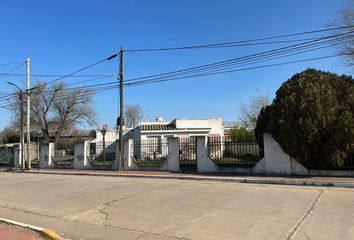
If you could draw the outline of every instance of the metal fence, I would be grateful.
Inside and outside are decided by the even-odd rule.
[[[55,144],[54,147],[54,152],[52,155],[52,159],[56,165],[56,166],[60,167],[61,166],[69,166],[73,164],[74,156],[74,142],[70,141],[64,142],[66,141],[62,141],[60,142]]]
[[[187,137],[185,138],[179,138],[179,161],[181,170],[185,170],[183,169],[189,170],[196,169],[197,167],[197,161],[196,142],[196,138],[194,137]]]
[[[12,147],[4,146],[0,146],[0,166],[9,167],[13,167],[14,165],[14,148]]]
[[[255,137],[251,136],[243,137],[241,138],[239,137],[236,139],[230,136],[226,136],[222,137],[208,137],[208,155],[217,165],[222,166],[229,167],[251,167],[255,165],[263,156],[263,139],[259,140],[260,144],[257,142]]]
[[[134,141],[132,145],[132,150],[131,148],[132,155],[131,157],[133,158],[137,165],[150,166],[158,166],[162,165],[167,158],[168,156],[168,144],[167,139],[156,138],[152,138],[150,139],[143,139],[138,141]]]

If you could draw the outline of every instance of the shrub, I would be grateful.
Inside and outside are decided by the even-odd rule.
[[[319,159],[329,166],[340,167],[344,165],[345,161],[354,155],[354,82],[352,77],[343,75],[341,76],[328,72],[319,71],[314,69],[309,69],[297,74],[282,84],[276,93],[276,97],[271,105],[263,109],[260,113],[255,131],[257,135],[265,132],[270,133],[281,146],[285,152],[301,161],[305,164]]]

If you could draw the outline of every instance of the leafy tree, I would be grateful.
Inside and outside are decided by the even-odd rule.
[[[354,157],[354,82],[352,77],[344,75],[340,76],[333,73],[320,71],[313,69],[307,69],[284,82],[277,92],[276,97],[271,106],[264,108],[261,112],[257,122],[256,134],[267,132],[271,134],[288,154],[302,161],[306,164],[319,159],[329,166],[338,167],[343,166],[350,157]]]
[[[257,95],[252,97],[248,102],[249,103],[241,103],[240,112],[240,120],[245,128],[248,129],[253,130],[256,126],[257,119],[261,109],[270,104],[271,102],[269,96],[266,95],[258,91]]]
[[[241,127],[242,128],[233,127],[235,128],[232,128],[230,133],[233,140],[236,141],[244,141],[254,139],[254,135],[255,136],[253,131],[250,131],[246,129]]]

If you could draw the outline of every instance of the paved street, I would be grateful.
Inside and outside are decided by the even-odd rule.
[[[39,175],[32,174],[0,173],[0,217],[6,218],[52,229],[63,236],[73,240],[86,239],[137,239],[142,240],[155,239],[159,240],[176,239],[283,239],[354,239],[354,190],[346,188],[335,188],[245,184],[225,182],[190,181],[161,179],[125,178],[86,176]]]

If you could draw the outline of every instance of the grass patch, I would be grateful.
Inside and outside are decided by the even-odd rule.
[[[41,232],[41,236],[43,239],[44,240],[55,240],[55,239],[49,236],[45,233]]]

